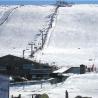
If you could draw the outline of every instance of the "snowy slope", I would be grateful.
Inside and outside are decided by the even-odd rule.
[[[71,66],[78,66],[83,63],[89,65],[93,63],[98,64],[97,60],[98,58],[97,54],[97,50],[98,44],[97,45],[98,39],[98,33],[97,35],[98,27],[97,29],[98,21],[98,6],[96,5],[74,5],[71,7],[60,7],[58,11],[57,16],[53,24],[52,29],[49,30],[48,34],[49,34],[43,51],[36,54],[35,57],[38,61],[46,62],[50,63],[55,62],[60,66],[64,65]],[[25,5],[27,6],[18,6],[18,8],[12,11],[8,16],[7,21],[0,25],[0,56],[8,54],[12,54],[20,56],[22,56],[22,50],[29,48],[30,50],[30,46],[28,46],[28,43],[35,40],[36,36],[34,35],[38,34],[40,29],[47,28],[50,20],[49,21],[49,16],[53,13],[54,9],[54,6],[47,5],[45,6]],[[10,13],[10,9],[15,8],[12,6],[8,6],[4,7],[0,7],[0,13],[1,21],[6,19],[6,14],[3,13],[7,12]],[[41,37],[40,40],[38,37],[37,43],[41,42]],[[28,56],[30,54],[26,54],[27,52],[24,54]],[[93,59],[90,62],[89,59]]]
[[[31,94],[41,94],[45,93],[49,95],[49,98],[65,98],[65,91],[67,90],[69,93],[69,98],[74,98],[78,95],[80,95],[84,97],[87,97],[98,98],[98,74],[94,73],[90,73],[92,74],[76,75],[74,75],[70,77],[63,83],[51,85],[47,83],[48,84],[43,84],[43,88],[41,90],[40,85],[33,85],[25,86],[24,90],[23,87],[24,86],[12,87],[10,89],[10,95],[18,96],[16,95],[21,94],[22,94],[22,98],[31,98]]]
[[[46,43],[47,45],[44,50],[43,53],[44,53],[43,57],[41,56],[38,57],[47,62],[55,62],[59,65],[61,66],[61,64],[64,65],[73,65],[75,66],[83,63],[84,64],[91,64],[95,61],[98,64],[97,60],[98,58],[97,52],[98,48],[98,13],[98,9],[97,5],[74,5],[71,7],[63,7],[59,8],[58,13],[57,19],[56,20],[54,24],[56,24],[55,25],[51,31],[51,33],[50,40]],[[94,61],[92,62],[90,62],[87,60],[91,59]]]
[[[27,5],[23,6],[17,6],[19,7],[11,12],[11,8],[10,10],[8,9],[2,16],[0,20],[1,20],[1,23],[4,19],[8,18],[6,19],[8,20],[1,25],[0,26],[0,56],[8,54],[12,54],[20,56],[22,56],[22,50],[26,49],[26,46],[28,49],[28,43],[35,40],[35,35],[39,33],[39,29],[41,29],[46,26],[47,26],[47,21],[50,20],[46,17],[52,12],[53,6],[40,6],[30,5]],[[8,6],[9,9],[12,6]],[[10,12],[10,16],[9,14]]]
[[[69,94],[69,98],[73,98],[78,95],[80,95],[84,97],[85,97],[89,96],[87,97],[97,98],[98,96],[97,91],[98,93],[98,84],[97,86],[98,80],[97,81],[98,77],[98,74],[88,74],[84,75],[76,75],[72,76],[65,81],[64,84],[58,85],[58,87],[49,91],[48,94],[49,92],[51,97],[49,98],[53,98],[55,95],[55,98],[66,98],[64,96],[65,90],[68,90]]]

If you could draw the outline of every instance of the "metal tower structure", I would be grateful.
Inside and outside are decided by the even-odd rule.
[[[34,51],[34,47],[35,43],[34,42],[30,42],[32,43],[27,44],[31,46],[31,55],[29,56],[33,57]]]
[[[64,7],[66,3],[65,2],[64,0],[56,0],[56,4],[60,7]]]

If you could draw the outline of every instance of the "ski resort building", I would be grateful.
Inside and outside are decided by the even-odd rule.
[[[67,67],[63,68],[62,68],[53,72],[52,74],[57,76],[65,74],[84,74],[86,71],[86,66],[82,64],[78,67],[73,67],[65,68]]]
[[[36,79],[49,78],[49,75],[52,71],[53,70],[52,67],[51,67],[47,64],[42,64],[35,62],[32,61],[28,59],[26,59],[19,57],[11,55],[5,55],[7,56],[0,57],[0,72],[1,74],[5,74],[10,76],[14,76],[18,77],[16,76],[24,77],[28,79]]]

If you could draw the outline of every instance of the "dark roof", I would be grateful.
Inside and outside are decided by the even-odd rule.
[[[43,64],[29,60],[30,59],[25,59],[21,57],[19,57],[12,55],[5,55],[7,56],[0,57],[0,66],[18,66],[27,64],[31,64],[35,66],[37,68],[44,68],[42,67],[47,68],[52,68],[47,64]]]
[[[0,57],[0,59],[7,59],[20,60],[24,60],[28,62],[34,62],[28,59],[24,59],[24,58],[12,55],[5,55],[7,56]]]
[[[66,71],[62,73],[79,73],[80,71],[80,67],[72,67],[67,70],[68,71]]]
[[[11,64],[16,65],[19,64],[17,65],[24,64],[29,64],[33,63],[33,61],[19,57],[12,55],[5,55],[7,56],[0,57],[0,65],[11,65],[9,64],[13,65]]]

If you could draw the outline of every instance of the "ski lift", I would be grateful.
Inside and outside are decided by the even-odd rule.
[[[93,61],[93,59],[89,59],[89,61]]]
[[[35,39],[34,41],[36,42],[38,40]]]
[[[46,36],[48,34],[43,34]]]
[[[36,36],[40,36],[42,34],[36,34]]]
[[[37,47],[34,47],[34,49],[37,49]]]
[[[71,7],[72,5],[73,4],[68,4],[70,3],[63,1],[65,0],[57,0],[56,5],[60,7]]]
[[[41,43],[38,43],[38,45],[41,45]]]

